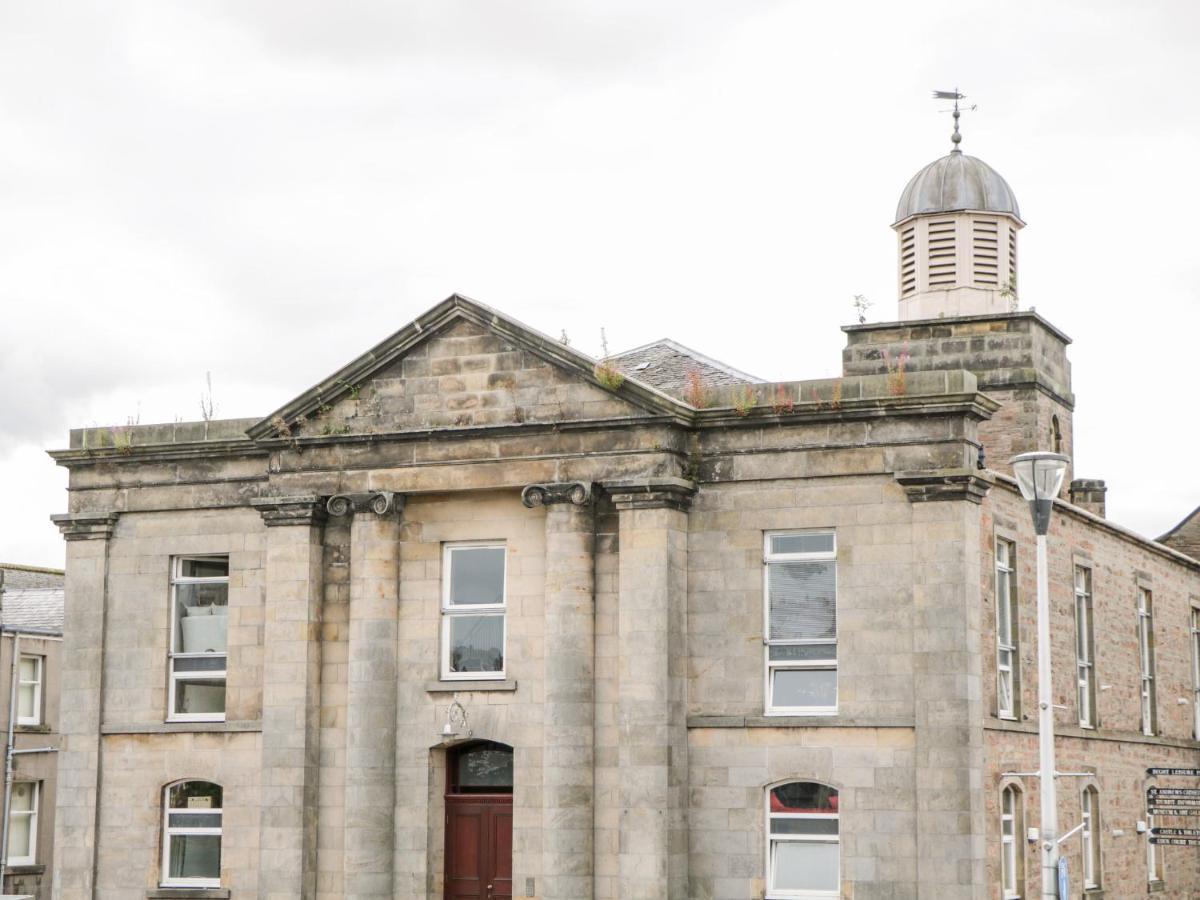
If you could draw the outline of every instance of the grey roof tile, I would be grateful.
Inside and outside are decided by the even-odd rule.
[[[748,374],[666,338],[615,355],[609,359],[615,366],[630,377],[677,397],[683,397],[690,372],[696,372],[708,387],[763,382],[759,377]]]
[[[3,590],[0,594],[0,621],[6,626],[42,629],[61,634],[63,630],[64,614],[64,590],[60,588],[18,588]]]

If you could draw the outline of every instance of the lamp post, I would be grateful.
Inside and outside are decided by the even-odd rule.
[[[1069,458],[1063,455],[1049,452],[1029,452],[1014,457],[1010,461],[1022,495],[1029,503],[1036,535],[1037,557],[1037,613],[1039,724],[1039,769],[1041,820],[1040,837],[1042,853],[1042,895],[1045,900],[1058,900],[1057,867],[1058,863],[1055,744],[1051,670],[1050,625],[1047,550],[1046,536],[1049,528],[1053,502],[1061,490]]]

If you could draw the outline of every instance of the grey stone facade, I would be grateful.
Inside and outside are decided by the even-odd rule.
[[[441,729],[457,697],[473,736],[513,747],[513,896],[636,900],[767,897],[767,789],[785,781],[816,781],[839,790],[841,896],[863,899],[996,897],[999,773],[1036,766],[1028,724],[996,717],[993,546],[996,523],[1018,535],[1022,566],[1029,560],[1028,520],[1002,467],[1009,452],[1041,445],[1053,414],[1069,447],[1071,391],[1062,335],[1034,315],[1010,314],[851,330],[844,377],[814,382],[712,386],[708,405],[697,407],[626,374],[619,384],[597,376],[593,361],[478,303],[454,296],[262,421],[132,427],[119,444],[103,428],[72,432],[70,448],[52,454],[71,471],[70,510],[57,518],[68,543],[62,758],[55,893],[61,900],[155,895],[161,876],[162,788],[181,778],[205,778],[225,788],[220,889],[235,897],[440,897],[444,893],[447,750]],[[764,645],[764,534],[814,529],[837,534],[837,707],[834,715],[768,715]],[[224,723],[165,722],[171,560],[186,553],[229,556],[228,672]],[[445,544],[502,541],[506,552],[504,678],[447,681],[441,660]],[[1181,616],[1200,592],[1200,562],[1135,536],[1063,501],[1051,541],[1110,556],[1116,569],[1152,572],[1164,617]],[[1128,765],[1115,758],[1142,750],[1173,765],[1196,765],[1200,743],[1169,705],[1189,679],[1187,654],[1167,641],[1160,662],[1164,735],[1139,744],[1128,729],[1072,736],[1127,828]],[[1200,890],[1193,849],[1171,848],[1166,897]],[[1145,855],[1139,837],[1105,838],[1113,876]],[[1116,724],[1132,678],[1113,658],[1107,716]],[[1070,598],[1055,608],[1066,639],[1057,675],[1069,697]],[[878,351],[907,344],[914,361],[898,382]],[[1103,627],[1131,629],[1116,609]]]

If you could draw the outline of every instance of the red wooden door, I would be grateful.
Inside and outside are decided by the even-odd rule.
[[[446,861],[445,900],[512,900],[512,795],[469,795],[447,795],[446,800]]]

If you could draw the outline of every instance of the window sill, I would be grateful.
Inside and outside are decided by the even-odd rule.
[[[21,723],[19,722],[15,724],[15,731],[18,733],[51,733],[52,729],[47,723],[39,723],[35,724],[29,723]]]
[[[13,864],[6,867],[5,874],[9,876],[20,876],[41,875],[45,873],[47,867],[43,864]]]
[[[1101,887],[1093,887],[1089,888],[1085,888],[1083,894],[1085,900],[1103,900],[1105,893],[1104,889]]]
[[[230,890],[226,888],[177,887],[160,887],[147,892],[146,897],[152,900],[184,900],[184,898],[206,898],[206,900],[225,900],[231,896]]]
[[[513,692],[517,690],[517,681],[512,679],[496,680],[443,680],[427,682],[424,689],[429,693],[444,693],[481,691],[502,692]]]
[[[170,722],[143,724],[125,724],[105,725],[101,726],[101,735],[147,734],[185,733],[190,732],[262,732],[262,722],[257,720],[245,721],[214,721]]]

